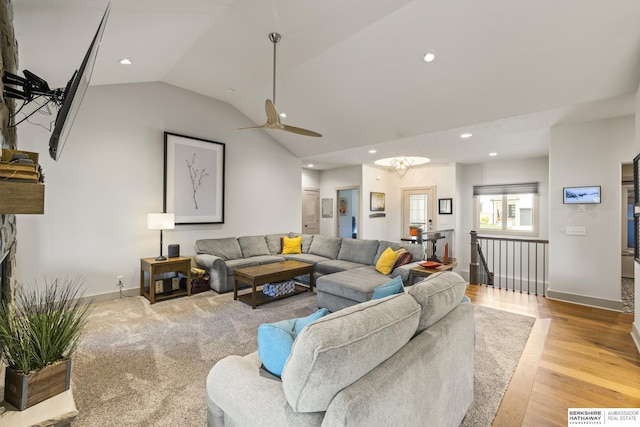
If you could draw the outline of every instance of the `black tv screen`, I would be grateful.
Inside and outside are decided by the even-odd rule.
[[[58,112],[56,117],[55,126],[49,141],[49,152],[52,159],[57,160],[59,159],[74,120],[78,112],[81,103],[89,84],[103,32],[105,28],[110,9],[110,3],[106,9],[97,31],[81,64],[79,69],[75,71],[66,86],[61,107]]]
[[[563,203],[568,204],[594,204],[601,203],[601,186],[581,186],[579,187],[567,187],[563,188]]]

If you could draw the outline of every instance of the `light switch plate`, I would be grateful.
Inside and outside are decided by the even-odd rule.
[[[572,226],[569,226],[565,227],[565,233],[566,235],[585,236],[586,234],[586,227]]]

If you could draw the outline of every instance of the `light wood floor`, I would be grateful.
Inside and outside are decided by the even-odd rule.
[[[535,317],[537,319],[522,357],[497,413],[493,426],[567,426],[567,408],[640,408],[640,356],[630,335],[633,315],[561,302],[538,296],[517,293],[480,285],[468,285],[467,295],[475,304]]]

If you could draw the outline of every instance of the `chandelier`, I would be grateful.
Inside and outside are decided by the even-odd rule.
[[[412,167],[414,162],[413,159],[406,157],[399,157],[391,160],[391,164],[389,168],[392,172],[396,174],[401,179]]]
[[[418,157],[398,156],[400,157],[388,158],[382,159],[375,161],[375,164],[382,166],[386,166],[388,170],[398,176],[401,180],[405,175],[413,166],[428,163],[430,159],[422,157]]]

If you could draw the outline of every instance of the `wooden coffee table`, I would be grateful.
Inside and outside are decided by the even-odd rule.
[[[234,300],[239,300],[248,304],[254,309],[259,305],[301,293],[309,291],[313,292],[315,281],[313,273],[314,265],[308,263],[292,260],[266,264],[255,266],[236,269],[234,272]],[[280,296],[271,297],[259,292],[257,288],[267,283],[279,282],[291,279],[308,273],[310,277],[310,285],[306,286],[296,283],[294,291]],[[251,292],[238,295],[238,290],[239,284],[245,284],[251,286]]]

